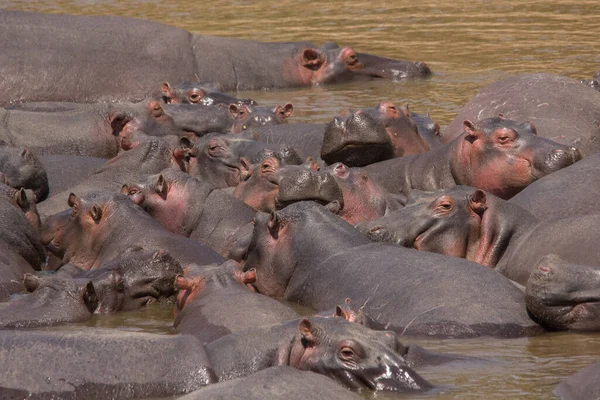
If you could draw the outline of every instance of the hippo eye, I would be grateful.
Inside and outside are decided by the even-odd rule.
[[[194,102],[194,103],[198,101],[199,101],[200,97],[198,94],[193,94],[189,96],[190,101]]]
[[[356,55],[354,53],[347,58],[347,64],[351,65],[355,65],[358,61],[358,59]]]
[[[356,354],[352,348],[346,346],[341,348],[339,352],[339,356],[342,360],[347,361],[351,361],[356,359]]]
[[[448,211],[452,210],[452,204],[448,202],[444,202],[442,203],[441,203],[436,206],[436,210],[441,211]]]
[[[140,191],[137,189],[132,189],[129,191],[129,195],[134,195],[138,193]]]

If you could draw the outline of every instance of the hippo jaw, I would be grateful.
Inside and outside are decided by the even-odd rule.
[[[337,202],[339,208],[343,208],[343,195],[341,189],[333,177],[328,173],[316,172],[300,168],[289,167],[285,169],[293,168],[298,171],[291,175],[278,173],[271,180],[280,188],[274,202],[279,210],[285,206],[298,201],[315,201],[323,205],[327,205]]]

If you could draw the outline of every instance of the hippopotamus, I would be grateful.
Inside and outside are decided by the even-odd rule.
[[[17,332],[0,331],[0,363],[12,373],[0,376],[0,394],[4,399],[29,398],[35,399],[50,398],[71,399],[90,398],[106,400],[122,398],[162,397],[188,393],[216,381],[205,350],[195,337],[188,335],[161,335],[99,329],[88,329],[74,332],[23,331]],[[32,365],[47,366],[33,369]]]
[[[528,310],[536,322],[551,330],[588,331],[600,331],[600,266],[588,266],[578,265],[566,262],[556,255],[552,254],[542,258],[533,269],[526,286],[526,301]]]
[[[280,88],[318,85],[362,79],[379,79],[398,80],[429,77],[432,72],[426,64],[419,62],[400,61],[363,53],[357,53],[351,48],[318,47],[306,42],[268,43],[196,34],[177,28],[150,21],[112,16],[80,16],[58,15],[13,11],[3,11],[0,15],[1,36],[6,39],[0,53],[4,55],[0,60],[0,75],[4,77],[0,89],[0,106],[11,102],[54,101],[90,102],[100,100],[109,101],[140,100],[154,95],[160,82],[219,82],[224,91]],[[11,43],[28,43],[26,47],[14,47]],[[115,53],[115,43],[119,44],[119,51]]]
[[[425,141],[430,149],[439,147],[444,144],[441,139],[441,129],[440,125],[431,118],[429,112],[422,114],[411,112],[410,115],[412,122],[417,125],[417,127],[419,134]]]
[[[139,246],[147,250],[165,250],[184,267],[189,264],[200,263],[209,264],[215,262],[222,262],[223,258],[207,247],[198,242],[169,232],[159,223],[124,195],[111,193],[91,193],[81,197],[71,193],[67,202],[70,208],[46,219],[42,231],[42,241],[49,251],[61,259],[63,263],[70,263],[82,269],[89,270],[119,258],[124,251],[133,246]]]
[[[594,242],[600,234],[600,214],[594,214],[541,221],[519,206],[472,187],[458,186],[430,193],[414,193],[405,207],[379,219],[357,225],[358,229],[374,240],[394,243],[401,246],[463,258],[488,266],[522,285],[526,284],[531,272],[539,259],[547,254],[556,253],[568,262],[580,264],[596,264],[600,258],[600,251]]]
[[[257,212],[254,232],[244,263],[244,270],[255,268],[257,276],[255,286],[260,293],[299,303],[321,312],[336,304],[340,304],[348,297],[358,304],[381,325],[402,334],[448,337],[472,337],[486,335],[507,337],[538,333],[542,330],[526,314],[523,292],[501,274],[466,260],[371,242],[349,224],[320,205],[309,202],[298,202],[271,214]]]
[[[594,74],[594,75],[592,80],[581,80],[580,82],[596,90],[600,90],[600,71],[599,71]]]
[[[254,209],[266,212],[270,212],[284,207],[293,202],[304,200],[311,200],[334,207],[343,207],[343,193],[336,181],[329,173],[312,170],[308,167],[303,165],[283,165],[277,157],[268,157],[252,170],[250,175],[246,180],[239,183],[233,192],[233,196],[243,201]],[[336,203],[336,206],[331,203]]]
[[[510,202],[516,204],[525,209],[541,220],[563,218],[571,216],[592,214],[598,212],[598,206],[596,200],[600,194],[600,155],[592,154],[587,156],[582,160],[570,166],[555,172],[534,182],[515,196],[511,198]]]
[[[600,362],[597,362],[589,366],[568,377],[555,387],[553,394],[562,400],[581,400],[596,399],[600,397],[600,383],[597,378],[600,373]]]
[[[221,84],[207,83],[202,84],[196,83],[183,83],[172,85],[165,81],[161,86],[162,99],[165,103],[172,104],[200,104],[208,106],[220,104],[230,105],[234,104],[240,107],[243,105],[256,105],[257,103],[251,99],[240,99],[222,92]]]
[[[65,203],[70,193],[76,192],[83,196],[88,193],[102,191],[111,193],[116,192],[128,181],[139,179],[145,175],[158,173],[167,168],[181,169],[186,168],[184,161],[185,153],[183,149],[179,147],[173,148],[160,138],[154,138],[128,151],[122,153],[105,163],[89,177],[63,191],[58,193],[39,205],[40,214],[46,216],[54,214],[65,209]]]
[[[244,104],[240,106],[234,103],[229,106],[230,113],[236,119],[231,129],[231,133],[240,133],[255,127],[275,125],[287,123],[287,118],[291,117],[293,113],[293,105],[289,103],[272,107],[264,106],[255,106]]]
[[[327,377],[310,371],[301,371],[295,368],[282,365],[268,368],[243,378],[213,384],[193,392],[180,398],[180,400],[202,400],[206,399],[217,400],[243,399],[250,400],[277,400],[285,398],[287,400],[304,400],[308,398],[336,400],[361,400],[360,396],[344,388]]]
[[[221,381],[244,377],[269,367],[283,365],[326,375],[347,388],[356,390],[407,392],[411,393],[425,392],[434,386],[411,369],[401,357],[395,353],[397,338],[393,332],[372,330],[355,323],[348,322],[341,318],[310,317],[230,334],[207,344],[206,349],[217,377]]]
[[[121,193],[126,195],[171,232],[186,236],[206,245],[224,257],[238,259],[245,251],[252,228],[251,223],[256,212],[243,202],[205,182],[180,171],[172,170],[166,170],[158,174],[145,177],[141,182],[131,182],[124,185],[121,189]]]
[[[110,313],[134,310],[156,302],[162,302],[173,301],[177,292],[175,285],[175,278],[184,272],[180,264],[164,250],[150,251],[145,250],[140,247],[131,247],[116,259],[91,270],[85,271],[73,265],[69,264],[61,267],[56,274],[66,280],[87,280],[91,282],[95,290],[98,305],[93,312],[100,313]]]
[[[4,176],[5,183],[14,188],[19,189],[23,188],[32,190],[35,195],[35,201],[38,202],[45,200],[48,196],[49,192],[49,186],[47,174],[39,158],[30,152],[27,147],[16,148],[7,146],[5,142],[0,141],[0,171]]]
[[[0,139],[12,146],[21,147],[25,146],[31,151],[39,155],[55,154],[72,155],[81,155],[104,158],[113,158],[119,151],[119,139],[131,130],[140,130],[152,136],[203,134],[207,131],[206,119],[216,119],[212,116],[217,108],[210,107],[212,115],[203,116],[196,107],[189,108],[184,105],[161,105],[155,98],[137,103],[103,103],[87,104],[65,103],[31,103],[15,106],[10,109],[0,109],[0,115],[3,121],[0,125]],[[230,121],[226,123],[220,122],[219,126],[230,127],[233,120],[228,116],[226,106],[219,118]]]
[[[0,196],[9,201],[14,206],[15,206],[24,213],[27,220],[35,230],[37,232],[39,232],[41,225],[41,221],[35,201],[35,195],[32,190],[15,189],[5,184],[0,183]]]
[[[506,118],[514,120],[527,120],[536,126],[538,135],[569,147],[577,147],[585,155],[597,152],[600,148],[600,93],[585,86],[573,79],[549,73],[535,73],[509,77],[485,87],[464,106],[448,127],[442,130],[442,138],[447,143],[462,134],[463,121],[467,119],[478,120],[497,116],[501,113]]]
[[[106,163],[106,159],[94,157],[63,155],[47,155],[39,157],[41,163],[47,174],[49,187],[49,197],[69,189],[80,183],[83,180],[87,178]]]
[[[466,119],[463,124],[463,133],[449,143],[422,154],[397,158],[369,165],[365,169],[371,177],[389,191],[406,195],[413,189],[430,191],[460,185],[474,186],[506,199],[513,196],[535,180],[574,163],[582,158],[579,150],[537,136],[534,128],[529,122],[519,123],[503,118],[496,117],[484,119],[474,124]]]
[[[35,208],[31,209],[29,205],[34,203],[28,200],[26,193],[23,189],[16,190],[5,185],[0,183],[0,232],[0,301],[6,301],[11,294],[24,291],[23,278],[25,273],[30,273],[40,269],[45,262],[47,256],[35,225],[36,215]]]
[[[72,322],[84,322],[90,318],[98,306],[98,299],[92,281],[84,279],[70,279],[66,280],[49,277],[39,277],[26,273],[23,280],[24,285],[29,294],[21,296],[5,304],[0,304],[0,329],[11,329],[32,328],[50,326]]]
[[[371,179],[367,173],[362,168],[349,168],[341,163],[336,163],[324,169],[332,175],[340,187],[343,195],[343,207],[338,213],[339,216],[350,224],[376,219],[385,215],[390,212],[402,207],[405,200],[399,196],[395,196],[389,193]]]
[[[292,147],[263,143],[236,135],[224,135],[216,134],[206,136],[199,139],[188,152],[189,160],[188,171],[190,175],[198,177],[218,188],[235,187],[249,176],[253,164],[261,161],[264,157],[272,154],[286,164],[298,164],[302,162]]]
[[[238,333],[248,329],[254,329],[298,318],[298,314],[286,305],[268,297],[249,290],[246,285],[254,282],[256,277],[254,271],[242,272],[237,262],[230,260],[221,265],[205,266],[199,269],[191,267],[186,270],[186,275],[177,277],[175,282],[179,290],[177,306],[178,311],[174,326],[177,332],[183,334],[190,334],[198,337],[204,345],[231,333]]]

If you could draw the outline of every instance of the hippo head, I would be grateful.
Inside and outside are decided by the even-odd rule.
[[[114,103],[110,105],[109,112],[109,117],[114,137],[121,137],[126,136],[128,132],[139,130],[149,135],[157,136],[174,135],[181,135],[187,133],[185,129],[178,127],[173,118],[165,113],[165,111],[159,101],[155,99],[151,99],[134,104],[124,103]]]
[[[343,192],[344,206],[339,215],[349,223],[354,224],[363,221],[373,220],[382,216],[388,211],[388,195],[385,190],[372,180],[368,176],[367,172],[359,168],[349,168],[341,163],[336,163],[324,169],[334,177]]]
[[[220,188],[235,187],[249,175],[250,171],[250,165],[248,161],[238,153],[235,143],[227,137],[220,135],[208,135],[199,139],[189,153],[189,167],[188,171],[190,175],[201,177],[215,186]]]
[[[456,139],[457,151],[450,161],[451,169],[456,182],[480,188],[505,199],[512,197],[532,182],[550,173],[570,165],[582,158],[581,153],[575,148],[565,146],[537,136],[535,128],[530,122],[520,123],[500,117],[486,119],[474,124],[470,121],[464,121],[464,133]]]
[[[180,311],[202,292],[205,287],[212,285],[217,285],[223,287],[231,285],[241,285],[253,290],[252,285],[256,279],[256,275],[255,270],[242,271],[240,264],[233,260],[229,260],[220,265],[215,265],[203,266],[196,268],[186,266],[185,275],[178,275],[175,280],[175,284],[178,290],[176,313]]]
[[[248,99],[239,99],[222,92],[221,85],[216,83],[206,83],[202,84],[196,83],[185,83],[176,85],[172,85],[165,81],[161,86],[162,100],[168,104],[201,104],[206,106],[220,104],[236,104],[240,106],[244,104],[251,105],[255,105],[254,100]]]
[[[358,224],[355,228],[373,240],[393,243],[401,246],[458,257],[466,258],[473,261],[477,259],[483,233],[483,216],[487,208],[486,194],[478,189],[462,186],[457,186],[450,189],[428,193],[416,191],[412,192],[405,207],[376,220]]]
[[[390,140],[382,123],[368,113],[360,111],[350,112],[346,115],[336,117],[326,126],[321,151],[321,157],[328,165],[337,162],[342,162],[349,166],[364,166],[372,163],[389,159],[394,157],[394,151]]]
[[[10,202],[21,210],[25,215],[27,219],[36,230],[39,231],[41,227],[41,222],[35,201],[35,195],[32,190],[16,189],[0,183],[0,196],[7,198]]]
[[[540,260],[534,268],[527,282],[526,289],[526,297],[527,309],[537,322],[550,329],[577,331],[598,331],[600,327],[600,268],[596,266],[588,266],[571,264],[566,262],[556,255],[548,255]]]
[[[409,367],[404,359],[395,352],[397,340],[395,333],[388,331],[374,331],[358,324],[348,322],[341,318],[329,318],[312,317],[302,319],[298,324],[298,332],[290,343],[286,343],[277,350],[277,363],[291,366],[301,370],[316,372],[328,376],[349,389],[360,391],[424,392],[434,387]]]
[[[78,307],[85,313],[94,313],[99,305],[99,300],[92,282],[88,279],[61,279],[53,277],[39,277],[33,274],[25,273],[23,281],[24,285],[27,291],[35,294],[37,307],[41,307],[46,306],[53,309],[59,309],[63,307],[72,311],[73,306]]]
[[[201,205],[203,200],[208,196],[213,189],[211,185],[205,184],[186,173],[173,169],[166,169],[159,174],[151,175],[138,182],[124,184],[121,189],[121,194],[127,195],[133,202],[142,208],[155,219],[159,221],[166,229],[172,232],[188,236],[196,226],[199,213],[195,206]],[[194,203],[194,207],[188,205]]]
[[[231,114],[235,120],[231,129],[231,133],[240,133],[256,127],[274,125],[285,123],[287,123],[287,118],[293,115],[293,106],[290,102],[282,106],[280,105],[274,107],[260,106],[253,106],[245,104],[241,105],[234,103],[229,105],[229,109]]]
[[[277,157],[267,157],[253,169],[250,177],[246,181],[239,183],[233,195],[259,211],[268,212],[274,211],[294,202],[309,200],[315,201],[336,209],[343,207],[343,199],[341,189],[330,174],[313,170],[311,166],[316,169],[316,164],[300,165],[283,165]]]
[[[30,200],[37,202],[45,200],[49,193],[49,186],[46,172],[38,157],[25,147],[21,148],[15,148],[6,146],[4,142],[0,140],[0,172],[2,175],[0,182],[17,189],[31,189],[36,196]]]
[[[422,137],[416,124],[413,120],[407,104],[398,108],[391,102],[387,101],[383,101],[373,108],[367,108],[363,110],[371,115],[379,121],[383,123],[387,134],[390,139],[396,157],[423,153],[429,151],[429,146],[423,137]]]

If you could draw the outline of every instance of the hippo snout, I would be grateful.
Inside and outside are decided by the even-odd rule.
[[[423,392],[432,389],[433,385],[418,374],[402,360],[386,355],[377,358],[377,366],[374,368],[366,368],[363,372],[363,380],[372,384],[374,389],[378,391],[407,392]]]
[[[551,150],[547,155],[545,159],[542,171],[546,174],[553,172],[568,166],[582,159],[582,155],[578,148],[572,147],[566,147],[568,148],[563,148]]]

